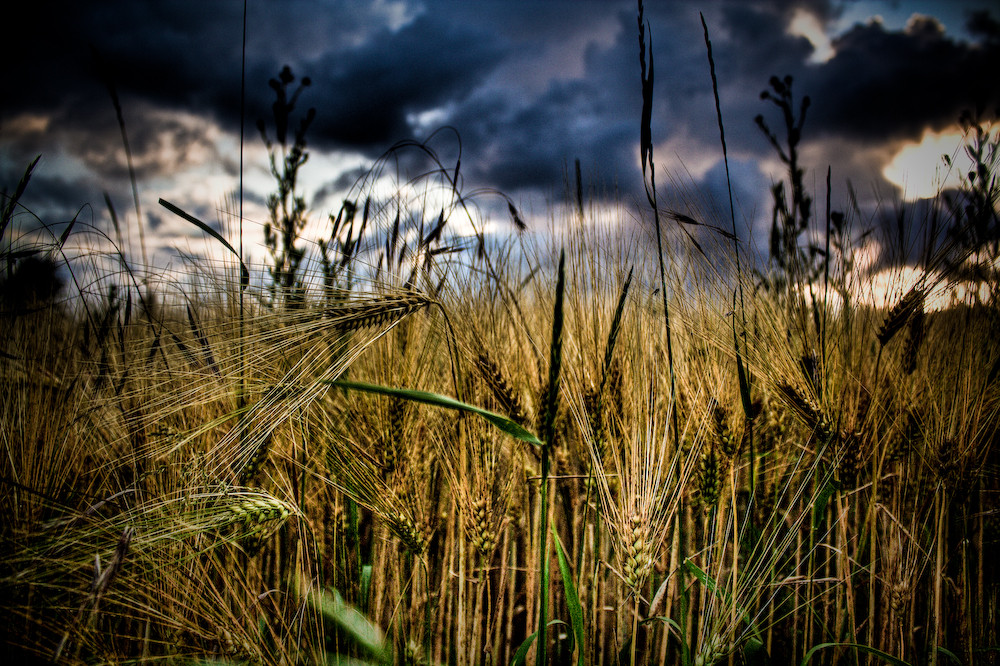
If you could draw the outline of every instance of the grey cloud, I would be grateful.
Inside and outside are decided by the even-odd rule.
[[[396,32],[385,30],[376,34],[361,48],[344,52],[333,52],[315,61],[304,64],[301,69],[313,79],[313,90],[303,94],[302,103],[317,107],[314,138],[321,145],[356,148],[378,146],[382,149],[410,134],[406,119],[408,113],[430,109],[468,94],[504,55],[505,47],[501,40],[484,28],[459,26],[434,16],[424,15]]]
[[[642,200],[642,183],[636,160],[640,99],[635,2],[476,3],[428,0],[422,12],[415,5],[397,22],[387,4],[358,1],[325,4],[271,0],[250,3],[247,61],[247,142],[259,142],[253,121],[270,118],[273,95],[266,82],[286,63],[313,83],[301,96],[296,113],[318,109],[308,138],[313,151],[350,150],[373,158],[414,131],[407,115],[440,108],[462,135],[465,185],[495,187],[515,196],[520,192],[560,193],[567,166],[579,157],[585,172],[619,181],[626,196]],[[768,188],[756,165],[772,151],[752,121],[761,112],[775,125],[774,108],[758,98],[771,75],[794,75],[796,97],[808,94],[814,99],[805,128],[806,140],[823,139],[834,149],[837,137],[870,144],[916,138],[925,127],[954,123],[961,109],[983,101],[996,105],[998,89],[983,72],[999,72],[1000,28],[992,15],[974,14],[968,27],[978,42],[959,42],[929,21],[898,32],[877,24],[856,26],[836,38],[837,56],[825,64],[807,64],[812,45],[784,31],[795,9],[806,8],[824,21],[835,20],[844,4],[823,0],[715,1],[700,4],[646,1],[656,65],[653,135],[658,146],[686,132],[684,145],[702,146],[721,159],[712,90],[698,9],[703,9],[711,33],[737,193],[749,210],[769,207]],[[99,183],[127,184],[115,114],[89,46],[94,44],[119,92],[141,179],[165,175],[186,165],[190,147],[199,147],[227,173],[236,174],[235,158],[210,151],[210,140],[199,128],[168,120],[164,111],[184,110],[235,133],[239,128],[242,3],[209,2],[91,2],[26,3],[26,15],[0,46],[11,90],[0,107],[0,122],[27,111],[53,117],[50,134],[15,138],[0,125],[3,148],[22,158],[56,140],[92,170],[92,181],[50,180],[43,194],[62,207],[74,197],[99,201]],[[720,164],[697,183],[715,197],[725,197]],[[352,184],[354,172],[307,195],[316,203]],[[418,172],[429,164],[411,150],[400,163]]]
[[[926,126],[941,128],[956,123],[962,110],[980,107],[993,114],[1000,103],[1000,89],[987,73],[1000,71],[1000,43],[995,39],[977,43],[959,42],[947,36],[936,21],[926,18],[912,23],[906,31],[890,31],[880,24],[857,25],[834,41],[837,56],[822,66],[805,73],[801,90],[812,89],[815,105],[811,113],[813,129],[828,134],[843,134],[869,140],[918,139]]]

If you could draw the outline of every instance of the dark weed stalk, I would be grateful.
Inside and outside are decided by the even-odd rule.
[[[670,388],[669,408],[671,421],[671,429],[675,451],[680,451],[680,435],[676,405],[676,379],[665,272],[662,233],[655,179],[655,172],[651,125],[654,84],[654,64],[651,34],[648,50],[645,37],[648,25],[644,20],[644,9],[642,0],[638,0],[638,23],[642,95],[643,101],[640,128],[640,149],[645,191],[654,217],[661,294],[663,306]],[[677,511],[676,526],[681,557],[686,550],[684,522],[684,509]],[[678,573],[680,578],[682,627],[686,627],[687,599],[685,576],[683,566]],[[682,664],[690,663],[689,645],[685,639],[686,628],[681,631]],[[634,664],[636,635],[633,631],[631,657]],[[683,477],[679,455],[677,478]],[[636,619],[639,614],[636,607]]]
[[[753,434],[753,412],[751,396],[752,378],[744,364],[743,357],[748,348],[747,335],[746,309],[744,298],[742,273],[729,166],[727,146],[715,65],[708,29],[704,16],[700,13],[709,64],[716,110],[726,174],[727,189],[732,227],[733,242],[737,273],[737,287],[741,314],[742,352],[739,339],[736,334],[735,325],[733,333],[741,400],[744,413],[750,468],[750,484],[751,506],[756,484],[756,458]],[[751,510],[748,515],[754,515]]]

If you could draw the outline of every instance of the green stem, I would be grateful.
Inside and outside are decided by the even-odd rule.
[[[549,581],[548,568],[548,509],[550,452],[556,439],[555,426],[560,388],[561,357],[564,316],[563,310],[565,279],[565,251],[560,254],[553,318],[552,338],[550,348],[550,361],[547,396],[545,396],[542,429],[540,503],[541,512],[540,557],[540,589],[537,660],[538,666],[546,666],[546,626],[547,622]]]
[[[542,448],[540,495],[541,493],[541,520],[540,531],[541,543],[539,548],[540,554],[540,593],[539,606],[537,658],[536,662],[538,666],[544,666],[547,662],[547,643],[545,630],[547,625],[549,580],[548,561],[548,518],[549,472],[549,445],[545,444]]]
[[[691,663],[690,646],[687,635],[689,626],[688,617],[688,593],[685,572],[686,568],[685,563],[686,559],[683,554],[685,550],[685,528],[684,508],[682,504],[677,512],[678,549],[681,565],[678,570],[680,589],[680,613],[679,617],[681,653],[681,662],[683,666],[687,666]]]
[[[637,636],[639,620],[639,606],[640,602],[638,594],[634,594],[634,599],[632,625],[630,644],[630,666],[636,666],[636,652]]]
[[[350,601],[358,605],[362,612],[367,612],[367,600],[360,599],[361,589],[360,579],[361,565],[361,553],[358,526],[359,517],[357,503],[349,498],[345,498],[348,514],[347,548],[345,568],[347,583],[355,593]]]

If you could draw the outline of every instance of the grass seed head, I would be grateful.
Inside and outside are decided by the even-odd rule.
[[[392,324],[417,311],[434,303],[428,296],[414,292],[391,296],[383,296],[376,298],[334,304],[327,308],[324,314],[330,319],[333,327],[340,331],[350,331],[374,327],[382,327]]]
[[[715,437],[718,448],[727,458],[732,459],[737,454],[739,442],[729,425],[727,412],[719,403],[715,402],[712,409],[712,419],[713,433]]]
[[[907,328],[907,337],[901,355],[901,365],[904,373],[911,376],[916,369],[918,353],[925,336],[926,320],[926,314],[923,305],[923,298],[915,307]]]
[[[924,295],[923,289],[915,285],[904,297],[889,310],[878,331],[876,336],[881,346],[885,346],[903,327],[917,309],[923,309]]]
[[[811,400],[807,398],[792,386],[786,383],[779,383],[777,387],[779,395],[783,398],[785,402],[806,427],[813,431],[815,437],[820,444],[824,445],[830,441],[834,435],[831,423],[817,404]]]
[[[479,555],[485,558],[492,554],[497,542],[497,533],[492,521],[486,498],[473,501],[469,508],[466,520],[466,532],[469,542]]]
[[[697,484],[700,501],[706,509],[716,506],[720,498],[722,482],[722,462],[719,454],[714,446],[708,446],[703,452],[698,471]]]
[[[838,448],[838,476],[841,483],[846,487],[856,487],[858,479],[858,474],[863,467],[866,458],[864,450],[864,439],[862,431],[843,434],[839,439]]]
[[[252,455],[238,475],[238,480],[241,485],[245,485],[250,483],[257,478],[259,473],[269,456],[272,434],[268,433],[256,446]]]
[[[526,413],[521,398],[512,386],[507,375],[488,352],[482,351],[476,358],[476,367],[500,407],[512,420],[521,425],[525,425],[527,421]]]
[[[411,553],[415,555],[420,555],[424,552],[429,540],[425,530],[418,526],[414,519],[402,511],[394,516],[389,516],[389,528],[392,533],[399,538],[403,546]]]
[[[630,589],[638,590],[645,581],[651,571],[653,562],[649,530],[643,518],[636,512],[628,516],[625,537],[624,561],[622,567],[622,574],[626,584]]]

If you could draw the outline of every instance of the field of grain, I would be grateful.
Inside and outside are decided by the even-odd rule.
[[[245,266],[234,252],[238,203],[221,226],[218,261],[187,266],[171,284],[111,253],[67,257],[66,239],[96,230],[59,228],[47,239],[17,235],[17,200],[31,178],[4,201],[0,479],[0,641],[23,661],[43,663],[458,664],[997,664],[1000,528],[1000,323],[994,135],[969,122],[986,176],[967,181],[960,204],[941,197],[928,220],[908,220],[909,236],[867,227],[857,212],[813,209],[789,144],[789,179],[776,197],[770,248],[735,238],[735,223],[658,202],[648,118],[640,146],[649,205],[620,204],[612,224],[596,213],[579,179],[551,228],[491,236],[449,166],[420,144],[402,144],[435,167],[379,200],[360,181],[357,198],[332,217],[330,237],[315,247],[300,235],[293,188],[274,200],[268,265]],[[24,289],[32,267],[67,267],[73,277],[62,296]],[[888,291],[873,293],[874,269],[854,261],[875,237],[883,248],[920,248],[883,255]],[[295,141],[273,144],[276,180],[294,183]],[[770,99],[794,115],[790,84],[774,79]],[[420,210],[421,192],[447,205]]]

